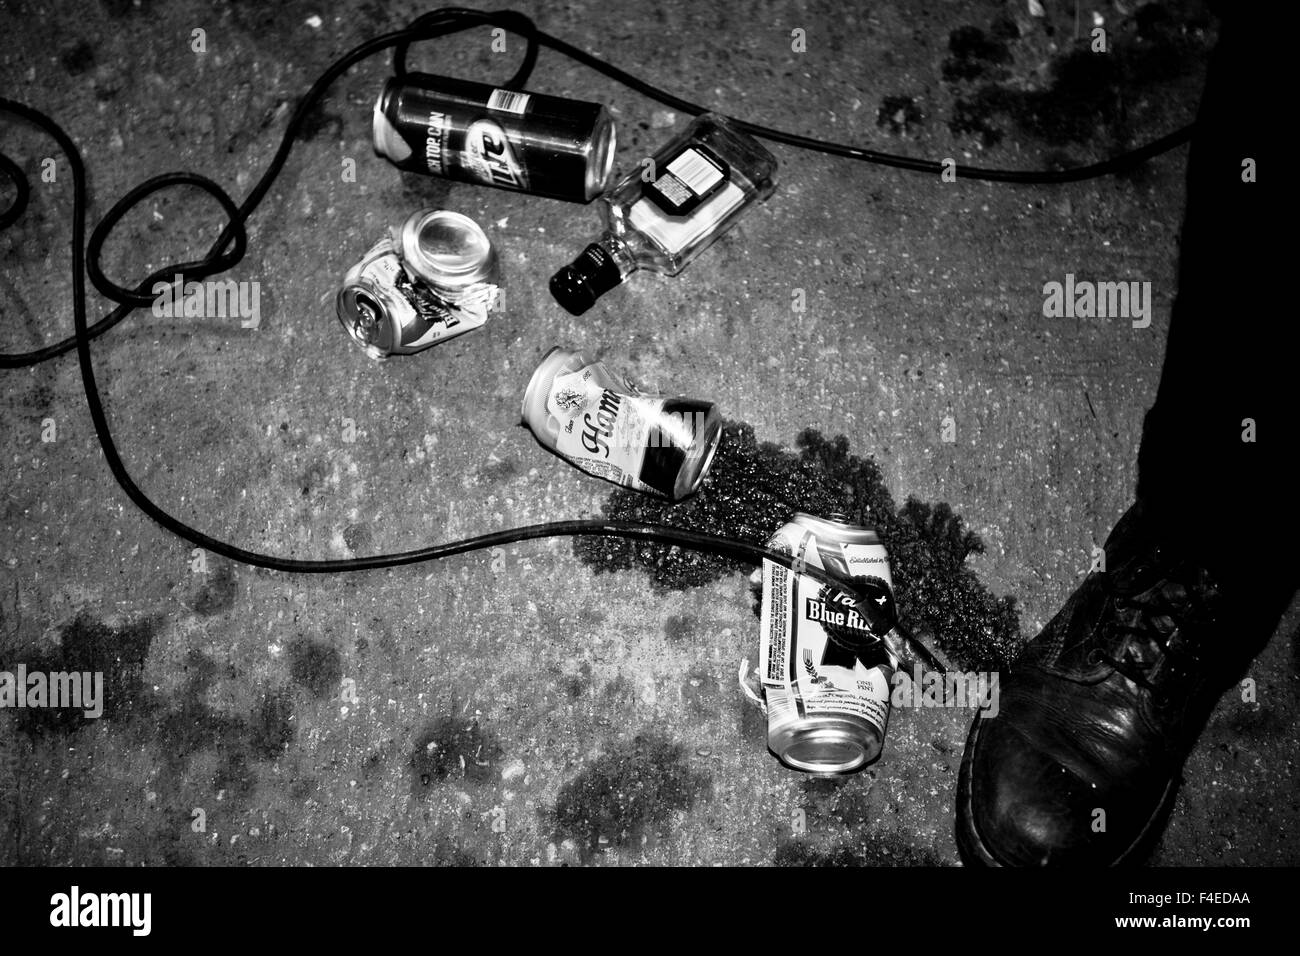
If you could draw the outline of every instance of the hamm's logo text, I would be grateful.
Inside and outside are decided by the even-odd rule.
[[[50,925],[57,928],[95,927],[130,927],[136,937],[148,936],[151,931],[151,893],[81,893],[78,886],[73,885],[69,893],[59,893],[51,896]]]
[[[584,430],[581,436],[584,448],[593,454],[601,453],[608,459],[610,451],[607,439],[612,436],[618,417],[622,396],[608,389],[604,389],[596,413],[596,418],[594,423],[590,411],[584,415]]]
[[[652,411],[644,399],[634,398],[629,403],[624,395],[604,388],[596,413],[587,412],[583,418],[582,444],[588,452],[609,458],[611,448],[626,452],[634,452],[647,448],[688,448],[705,429],[707,414],[702,411],[686,412]],[[648,416],[650,424],[647,431],[645,425]]]
[[[156,282],[151,290],[155,298],[152,308],[153,314],[160,318],[215,318],[240,317],[242,328],[255,329],[260,326],[260,285],[258,281],[244,282],[207,280],[201,283],[196,281],[182,282],[182,276],[177,274],[172,283]]]

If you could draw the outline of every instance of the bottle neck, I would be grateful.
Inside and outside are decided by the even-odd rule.
[[[595,240],[595,244],[601,246],[606,252],[618,270],[620,277],[620,281],[625,281],[627,277],[640,268],[633,245],[623,237],[616,234],[611,230],[607,230]]]
[[[638,268],[634,254],[623,239],[608,231],[591,244],[569,265],[558,271],[550,280],[550,289],[557,301],[571,314],[580,315],[593,305],[599,297],[622,282],[630,274]]]

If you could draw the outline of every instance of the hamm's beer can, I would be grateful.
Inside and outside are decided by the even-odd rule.
[[[410,73],[387,80],[373,111],[373,141],[376,152],[404,170],[483,184],[576,202],[588,202],[603,192],[610,175],[615,147],[614,123],[605,105],[521,91],[509,91],[474,82],[419,73]]]
[[[484,325],[499,296],[497,253],[486,235],[470,217],[445,210],[422,210],[411,215],[402,226],[376,242],[348,272],[336,300],[338,318],[350,336],[373,359],[383,359],[393,354],[411,354]]]
[[[763,561],[759,675],[767,712],[769,749],[786,766],[827,778],[859,771],[880,754],[886,729],[890,703],[891,661],[858,613],[834,590],[771,561]],[[768,541],[768,546],[842,579],[850,579],[893,618],[892,580],[886,551],[874,530],[847,523],[837,515],[825,520],[798,512]]]
[[[642,392],[627,379],[615,377],[602,363],[589,364],[579,352],[556,347],[546,354],[526,388],[522,408],[523,419],[543,446],[590,474],[636,490],[679,500],[695,492],[705,477],[721,437],[721,416],[714,404],[698,400],[662,397]]]

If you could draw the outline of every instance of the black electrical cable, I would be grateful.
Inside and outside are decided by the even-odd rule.
[[[1190,140],[1193,126],[1188,125],[1143,146],[1107,160],[1084,166],[1060,170],[1022,171],[970,166],[958,163],[951,168],[956,177],[971,180],[1019,184],[1062,184],[1123,172]],[[798,148],[899,169],[941,175],[949,168],[942,162],[903,156],[818,139],[778,130],[736,118],[734,125],[755,136]],[[706,112],[708,108],[672,95],[560,39],[539,31],[534,35],[538,42],[621,83],[639,93],[682,112],[694,115]]]
[[[247,564],[294,573],[328,573],[385,568],[426,561],[535,538],[565,535],[614,536],[680,546],[753,562],[768,559],[849,595],[853,605],[874,630],[891,637],[898,652],[906,636],[849,584],[789,556],[756,544],[670,527],[631,522],[581,521],[549,522],[400,553],[342,560],[298,560],[257,553],[217,540],[170,515],[146,496],[129,475],[113,440],[94,374],[89,343],[138,307],[152,305],[154,283],[178,275],[193,281],[230,269],[241,261],[248,245],[245,224],[278,177],[305,119],[328,87],[351,66],[384,49],[394,47],[394,71],[404,73],[408,45],[483,25],[498,26],[523,36],[527,42],[524,59],[506,88],[522,89],[535,65],[539,45],[551,48],[675,109],[694,115],[707,108],[676,97],[538,29],[527,16],[511,11],[488,12],[448,7],[421,16],[404,29],[362,43],[330,66],[298,103],[275,154],[261,178],[240,206],[216,183],[202,175],[180,172],[152,177],[131,190],[110,208],[85,244],[86,189],[84,167],[77,146],[52,119],[24,104],[0,97],[0,108],[37,126],[54,138],[70,163],[74,185],[72,252],[74,336],[28,353],[0,355],[0,368],[34,365],[76,348],[87,402],[96,434],[113,476],[133,503],[165,529],[211,552]],[[114,226],[141,201],[159,190],[176,186],[196,187],[216,200],[228,216],[227,224],[202,259],[161,267],[129,290],[107,278],[100,264],[103,247]],[[1056,183],[1085,179],[1129,168],[1188,139],[1190,126],[1122,156],[1074,170],[1026,172],[957,166],[958,177],[1016,183]],[[898,168],[934,173],[943,172],[943,164],[813,139],[741,121],[738,125],[755,135],[797,147]],[[0,229],[21,217],[30,196],[26,178],[15,162],[0,153],[0,171],[15,184],[16,198],[0,216]],[[93,325],[87,325],[85,279],[87,275],[101,294],[120,305]],[[922,645],[913,644],[931,665],[939,664]]]
[[[29,186],[27,180],[20,167],[12,160],[0,153],[0,170],[13,185],[15,192],[15,197],[11,204],[0,216],[0,230],[6,228],[21,217],[26,208],[29,198]]]
[[[241,261],[247,236],[242,225],[263,198],[280,171],[308,113],[329,85],[352,65],[388,47],[394,47],[393,67],[398,76],[406,72],[406,57],[410,44],[483,25],[499,26],[526,38],[524,60],[505,88],[521,89],[530,75],[542,44],[674,109],[694,115],[707,111],[707,107],[681,99],[539,29],[527,16],[513,11],[486,12],[463,8],[444,8],[419,16],[406,28],[362,44],[331,65],[300,101],[267,170],[236,213],[231,212],[234,202],[216,183],[195,174],[173,173],[149,179],[118,200],[92,232],[88,263],[91,281],[102,295],[122,305],[148,306],[154,301],[148,293],[160,279],[201,279],[229,268]],[[231,219],[203,260],[161,267],[129,291],[105,277],[99,259],[111,229],[131,209],[150,194],[171,185],[196,185],[218,200]],[[1186,126],[1139,148],[1101,162],[1065,170],[1018,171],[955,164],[950,171],[959,178],[1018,184],[1059,184],[1122,172],[1188,141],[1193,127]],[[754,135],[795,147],[879,165],[940,175],[948,169],[943,163],[820,140],[736,119],[736,125]],[[25,353],[0,355],[0,368],[27,367],[72,350],[76,340],[71,336],[59,342]],[[28,188],[24,175],[12,161],[0,154],[3,172],[14,182],[19,195],[0,219],[0,229],[19,218],[26,204]],[[115,309],[87,330],[93,339],[118,323],[130,310]],[[31,113],[18,103],[0,97],[0,107],[31,120]],[[232,240],[236,248],[220,253]]]

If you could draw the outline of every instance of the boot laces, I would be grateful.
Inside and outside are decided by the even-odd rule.
[[[1179,581],[1170,581],[1165,585],[1131,596],[1113,598],[1116,614],[1128,613],[1124,619],[1113,619],[1105,625],[1108,632],[1121,638],[1119,657],[1097,647],[1091,654],[1095,661],[1106,664],[1137,685],[1153,693],[1158,689],[1149,676],[1156,665],[1174,656],[1187,659],[1192,664],[1196,658],[1188,640],[1188,628],[1209,617],[1209,609],[1198,588]],[[1178,674],[1185,670],[1181,665],[1169,669]]]

